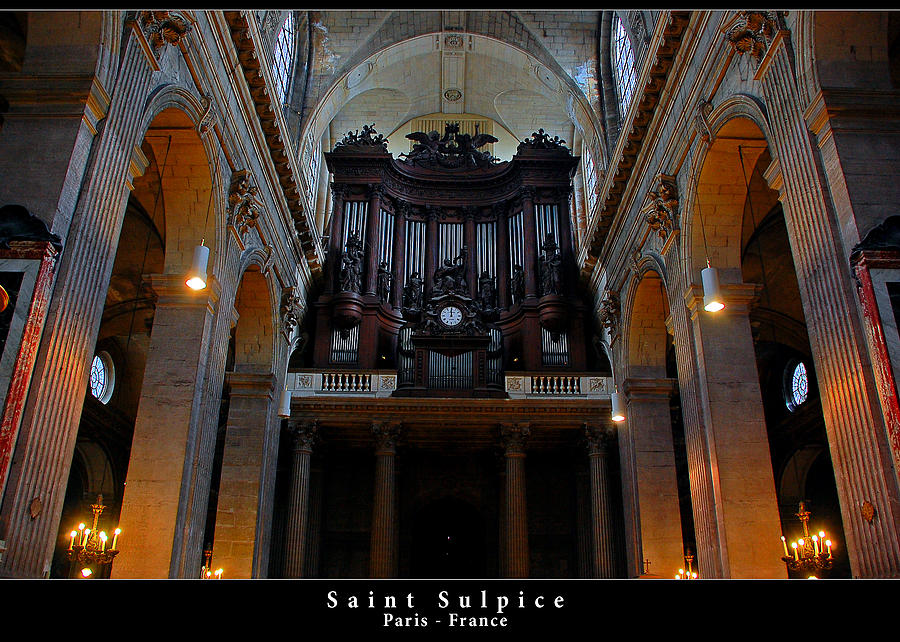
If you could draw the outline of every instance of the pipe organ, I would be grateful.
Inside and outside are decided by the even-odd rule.
[[[492,135],[461,133],[453,123],[447,123],[443,137],[437,132],[410,134],[412,150],[396,159],[387,152],[385,140],[371,126],[347,135],[325,158],[332,177],[333,206],[327,228],[328,252],[322,291],[314,306],[315,323],[313,365],[320,369],[396,369],[398,384],[393,396],[435,396],[505,397],[502,382],[507,371],[584,370],[587,325],[579,298],[569,206],[571,183],[578,161],[559,139],[551,140],[542,130],[521,143],[513,160],[501,162],[479,148],[493,141]]]

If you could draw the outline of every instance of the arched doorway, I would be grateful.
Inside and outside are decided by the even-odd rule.
[[[485,539],[485,526],[484,519],[479,510],[464,500],[452,497],[445,497],[431,502],[422,507],[414,517],[411,575],[417,578],[480,578],[486,576]]]

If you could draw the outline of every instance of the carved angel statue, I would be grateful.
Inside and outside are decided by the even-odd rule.
[[[389,300],[391,287],[392,276],[390,272],[386,261],[382,261],[378,267],[377,280],[377,293],[380,301],[384,303]]]
[[[340,276],[340,286],[342,292],[349,292],[360,293],[361,289],[361,275],[363,256],[362,244],[359,237],[358,233],[352,232],[348,239],[342,259],[342,266]]]
[[[548,295],[552,294],[557,295],[561,293],[561,258],[558,247],[553,237],[552,233],[548,233],[542,247],[543,252],[540,258],[540,267],[541,291],[542,295]]]

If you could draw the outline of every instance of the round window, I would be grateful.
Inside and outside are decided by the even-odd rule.
[[[114,370],[112,360],[108,353],[104,352],[100,352],[92,359],[90,374],[90,390],[93,396],[98,399],[101,403],[108,403],[112,395],[114,380]]]
[[[785,371],[785,400],[787,408],[792,411],[795,410],[808,399],[809,391],[809,381],[807,368],[804,362],[795,360],[789,363]]]

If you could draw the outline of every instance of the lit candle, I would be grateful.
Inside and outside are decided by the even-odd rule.
[[[792,542],[793,553],[795,561],[799,561],[798,553],[797,548],[797,544],[796,542]]]
[[[818,556],[820,552],[818,541],[818,537],[814,534],[812,537],[814,548],[815,555]]]
[[[826,543],[828,556],[830,558],[832,557],[831,550],[832,543],[830,540],[826,540],[825,545]]]
[[[106,543],[107,539],[107,536],[105,532],[101,532],[99,536],[101,540],[101,552],[105,552]]]
[[[71,538],[70,547],[69,545],[69,550],[72,550],[74,546],[76,536],[78,535],[77,531],[73,530],[70,534]]]
[[[785,557],[789,555],[785,538],[786,537],[782,536],[781,539],[783,545]]]
[[[223,569],[222,568],[218,568],[216,572],[216,579],[221,579],[221,577],[223,573]]]
[[[88,528],[86,529],[85,529],[83,534],[84,536],[82,540],[81,545],[83,548],[87,544],[91,530]]]
[[[113,544],[112,545],[111,550],[117,550],[116,548],[117,538],[121,532],[121,529],[117,528],[114,532]]]

